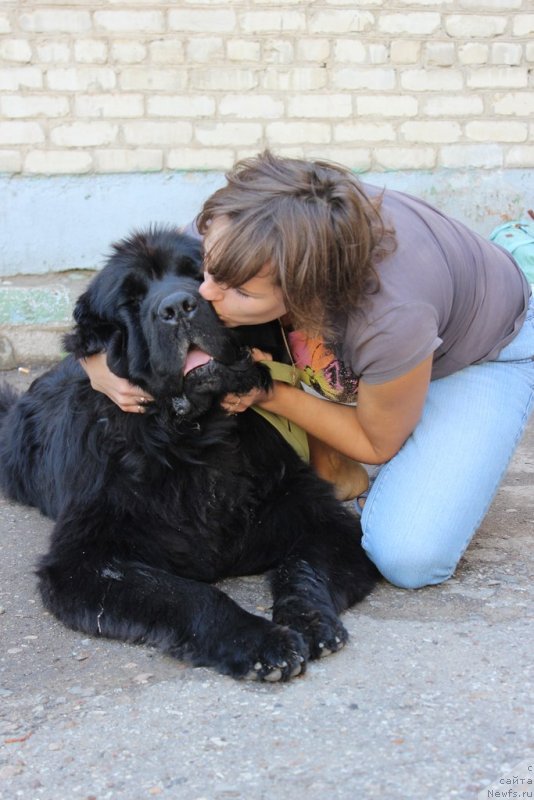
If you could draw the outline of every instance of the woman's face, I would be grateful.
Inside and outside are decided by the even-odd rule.
[[[206,270],[204,274],[204,280],[199,289],[201,296],[212,304],[221,321],[228,327],[265,323],[281,317],[286,313],[281,288],[274,283],[269,265],[265,265],[257,275],[239,287],[232,288],[216,282]],[[204,239],[204,250],[207,255],[216,246],[221,235],[229,224],[228,218],[223,216],[213,219]]]

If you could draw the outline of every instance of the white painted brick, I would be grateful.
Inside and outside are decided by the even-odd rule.
[[[160,33],[165,31],[165,20],[162,11],[129,10],[125,11],[115,10],[96,11],[93,18],[96,30],[100,30],[111,33],[116,32],[120,34],[129,33]]]
[[[455,46],[453,43],[445,42],[429,42],[425,47],[425,64],[431,67],[434,66],[452,66],[455,62]]]
[[[298,61],[308,61],[317,62],[326,61],[330,55],[330,42],[328,39],[304,38],[298,38],[296,45],[296,53]]]
[[[290,158],[305,158],[307,153],[315,152],[314,146],[307,147],[303,145],[299,146],[276,143],[276,152],[279,156]],[[240,148],[237,152],[239,159],[247,157],[254,154],[249,154]],[[320,152],[324,158],[324,149],[321,145]]]
[[[373,150],[373,161],[377,168],[384,169],[401,170],[408,169],[431,169],[435,167],[436,163],[436,154],[434,148],[426,147],[417,148],[417,147],[404,148],[400,147],[392,147],[388,148],[377,148]]]
[[[478,43],[468,43],[458,48],[458,56],[460,64],[474,65],[487,63],[489,58],[489,45]]]
[[[8,14],[0,13],[0,33],[10,33],[12,29]]]
[[[185,89],[187,82],[187,75],[185,69],[162,69],[147,66],[143,67],[129,67],[122,70],[119,75],[119,81],[121,89],[129,91],[141,91],[149,93],[155,91],[179,91]]]
[[[461,127],[457,122],[447,121],[410,121],[402,124],[400,130],[406,141],[412,142],[429,143],[449,143],[458,141],[461,136]]]
[[[467,85],[471,88],[521,88],[528,86],[528,75],[527,70],[517,67],[490,67],[474,70],[467,76]]]
[[[116,76],[112,69],[105,67],[81,67],[68,67],[48,70],[46,76],[48,87],[53,90],[81,91],[94,90],[108,90],[114,88],[116,83]]]
[[[273,91],[300,91],[302,92],[322,89],[326,87],[328,80],[328,74],[326,69],[315,67],[296,67],[290,70],[283,70],[276,67],[269,67],[261,73],[262,84],[263,88]]]
[[[372,161],[371,151],[369,148],[355,147],[348,145],[333,145],[328,148],[328,160],[345,166],[357,171],[367,171],[371,169]],[[325,158],[325,153],[323,149],[317,151],[311,148],[304,148],[304,156],[308,158]]]
[[[356,109],[359,116],[407,117],[412,117],[416,115],[418,111],[418,100],[412,96],[400,95],[384,95],[358,96],[356,99]]]
[[[305,143],[328,144],[331,139],[331,134],[330,125],[322,122],[290,122],[281,121],[266,124],[266,134],[268,139],[271,144],[288,144],[292,145]]]
[[[180,64],[184,62],[185,58],[185,50],[183,41],[177,38],[167,38],[149,42],[148,51],[152,62],[158,64]]]
[[[28,66],[24,67],[0,69],[0,90],[15,91],[21,89],[37,89],[42,87],[43,83],[43,78],[41,70],[37,67]]]
[[[463,77],[461,72],[457,70],[432,70],[410,69],[401,73],[401,86],[405,89],[412,91],[450,91],[461,90],[463,87]]]
[[[106,149],[104,150],[94,150],[93,155],[95,166],[95,171],[102,173],[144,172],[159,171],[163,168],[164,164],[163,152],[161,150],[141,149],[124,150],[114,149]]]
[[[50,133],[50,138],[52,143],[61,147],[86,147],[106,145],[116,141],[118,133],[118,126],[107,122],[74,122],[69,124],[60,125],[52,129]]]
[[[469,10],[469,9],[481,11],[510,11],[521,8],[523,0],[459,0],[458,4],[459,8]]]
[[[92,168],[92,158],[89,153],[82,151],[69,151],[31,150],[24,161],[23,172],[29,174],[81,174],[89,172]]]
[[[42,9],[26,13],[21,14],[18,21],[21,30],[33,33],[48,33],[57,34],[62,32],[69,33],[83,33],[91,30],[91,17],[89,12],[84,10],[54,9]]]
[[[245,91],[255,88],[258,84],[258,76],[253,70],[245,69],[223,67],[217,68],[213,67],[211,68],[199,68],[192,71],[190,78],[191,88],[202,90]]]
[[[284,103],[282,99],[267,95],[253,94],[248,94],[244,95],[228,95],[222,98],[219,102],[219,113],[223,116],[236,116],[245,119],[257,118],[262,119],[283,117],[284,111]]]
[[[188,62],[204,63],[208,63],[218,59],[223,59],[225,50],[224,41],[221,37],[214,37],[202,36],[202,37],[188,41],[186,48],[187,58]]]
[[[166,165],[169,169],[176,170],[227,170],[233,165],[236,159],[235,153],[232,149],[214,148],[207,149],[203,147],[196,149],[189,148],[173,149],[168,152]]]
[[[440,149],[440,166],[451,168],[458,168],[462,169],[479,168],[489,169],[494,168],[500,168],[503,163],[503,150],[502,146],[495,144],[473,145],[462,143],[463,144],[447,145]]]
[[[111,56],[114,61],[123,64],[135,64],[140,63],[146,58],[147,52],[146,46],[140,42],[124,40],[122,41],[114,41],[111,45]]]
[[[258,147],[238,147],[235,151],[235,156],[234,163],[239,160],[250,158],[257,156],[258,152]],[[278,147],[276,152],[281,155],[283,155]]]
[[[125,118],[142,117],[144,113],[144,98],[142,94],[100,94],[78,95],[75,98],[75,114],[79,117],[98,117],[102,118],[113,117],[121,117]]]
[[[368,59],[369,63],[374,64],[383,64],[389,61],[389,56],[388,49],[385,45],[379,44],[369,44],[367,49],[368,51]]]
[[[534,34],[534,12],[533,14],[517,15],[513,21],[513,35],[524,37]]]
[[[494,113],[512,116],[527,116],[532,115],[534,118],[534,93],[530,92],[518,92],[514,93],[509,93],[498,97],[493,104]]]
[[[434,33],[440,28],[441,22],[441,15],[436,12],[407,12],[402,13],[382,14],[378,17],[378,31],[392,35],[404,34],[417,35],[428,35]]]
[[[467,95],[460,94],[456,95],[435,95],[425,100],[422,109],[422,114],[426,116],[437,117],[471,116],[478,115],[483,115],[484,107],[483,99],[479,96],[470,93]]]
[[[227,56],[230,61],[250,61],[255,62],[259,60],[261,55],[261,46],[259,41],[249,40],[243,38],[239,39],[232,39],[228,41],[226,45],[227,51]]]
[[[354,7],[355,3],[354,0],[324,0],[325,6],[349,6]],[[368,6],[381,6],[384,4],[384,0],[366,0],[365,5]]]
[[[293,89],[294,77],[294,71],[270,66],[260,72],[261,88],[274,93],[279,92],[284,94]],[[318,88],[323,88],[326,84],[326,75],[323,84]]]
[[[16,150],[0,150],[0,173],[16,173],[21,171],[22,167],[22,157],[20,152]]]
[[[355,122],[350,124],[338,124],[333,126],[333,139],[336,143],[345,142],[359,143],[364,142],[391,141],[395,141],[396,137],[395,130],[392,124],[386,123]]]
[[[4,4],[0,2],[0,111],[6,124],[21,122],[36,125],[40,142],[54,142],[50,150],[38,142],[17,141],[12,127],[0,157],[7,171],[28,170],[28,174],[98,171],[150,171],[162,169],[225,169],[240,155],[256,152],[268,142],[278,151],[308,157],[314,153],[365,169],[429,169],[444,163],[466,169],[479,163],[486,169],[532,164],[528,126],[534,110],[527,65],[534,63],[534,19],[529,0],[367,0],[360,4],[347,0],[314,2],[262,0],[107,0],[88,5],[85,0],[38,0]],[[92,144],[86,154],[75,125],[106,125],[117,133],[111,144]]]
[[[367,31],[374,27],[375,23],[375,15],[368,11],[361,11],[353,9],[341,10],[336,10],[332,9],[327,11],[311,11],[310,15],[309,28],[309,33],[328,34],[336,34],[362,32]]]
[[[466,124],[465,132],[467,137],[472,140],[483,142],[523,142],[527,140],[528,132],[528,128],[526,123],[507,121],[498,121],[485,120],[481,121],[471,121]]]
[[[29,43],[23,39],[6,39],[0,43],[0,59],[7,61],[12,61],[26,63],[31,61],[32,53]]]
[[[213,146],[217,147],[234,146],[238,143],[241,145],[255,145],[261,142],[263,131],[263,126],[259,123],[245,122],[214,122],[209,124],[202,123],[195,126],[195,139],[201,144],[209,147]]]
[[[292,42],[285,40],[275,40],[271,39],[263,45],[263,62],[271,64],[292,64],[294,60],[294,50]]]
[[[342,68],[333,70],[331,78],[333,87],[340,89],[346,89],[350,90],[359,89],[369,90],[373,89],[380,90],[390,90],[395,87],[396,79],[395,71],[393,69],[361,68]]]
[[[334,55],[336,63],[365,63],[367,56],[367,49],[364,43],[350,39],[340,39],[335,42],[334,49]]]
[[[239,14],[239,25],[242,33],[249,34],[253,34],[269,32],[283,32],[306,31],[306,16],[304,12],[290,10],[278,9],[276,10],[269,10],[247,11]]]
[[[505,156],[505,166],[512,168],[523,167],[534,167],[534,145],[524,145],[522,146],[514,146],[509,149]]]
[[[51,63],[56,65],[69,62],[71,58],[71,49],[70,45],[64,42],[54,42],[46,41],[36,43],[37,62]]]
[[[421,44],[419,41],[403,40],[392,40],[390,47],[390,52],[391,62],[394,64],[410,64],[417,63],[420,56]]]
[[[507,21],[506,17],[475,15],[457,15],[453,14],[445,18],[445,30],[449,35],[460,39],[473,38],[487,38],[502,34],[506,28]]]
[[[180,121],[167,122],[147,121],[124,122],[123,129],[124,140],[128,144],[139,146],[160,147],[170,146],[170,147],[191,142],[193,135],[193,127],[190,122]]]
[[[288,99],[288,117],[341,118],[352,116],[352,101],[350,95],[346,94],[330,94],[324,95],[302,95]]]
[[[513,66],[521,65],[523,50],[522,45],[502,42],[498,43],[492,44],[491,49],[491,62],[494,64],[503,64]]]
[[[74,47],[74,56],[76,61],[82,63],[106,63],[108,55],[108,47],[106,42],[100,40],[90,39],[83,39],[75,42]]]
[[[45,137],[42,127],[35,122],[18,122],[4,120],[0,126],[0,145],[14,145],[19,146],[25,144],[33,144],[43,142]]]
[[[211,97],[198,95],[157,95],[147,98],[147,112],[149,116],[164,117],[175,117],[190,118],[211,117],[215,114],[216,106],[215,100]]]
[[[58,96],[42,95],[7,95],[0,99],[0,106],[2,113],[9,118],[29,118],[43,116],[49,118],[65,116],[69,113],[69,102],[67,98]]]
[[[424,6],[433,7],[437,6],[441,9],[443,8],[441,7],[450,5],[450,0],[446,0],[443,3],[442,0],[399,0],[398,6]]]
[[[195,9],[181,8],[183,9],[173,9],[168,12],[168,24],[171,31],[206,33],[208,31],[213,31],[220,34],[224,32],[233,33],[236,25],[236,16],[233,10],[221,8]]]

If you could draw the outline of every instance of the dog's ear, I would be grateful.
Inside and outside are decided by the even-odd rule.
[[[124,336],[117,330],[115,330],[108,342],[106,348],[106,359],[109,369],[117,376],[128,379],[130,378],[130,370],[129,359]]]
[[[63,345],[66,351],[74,354],[76,358],[82,358],[105,350],[115,330],[114,326],[100,317],[92,311],[91,294],[90,288],[78,298],[74,309],[73,316],[76,323],[74,329],[63,337]]]

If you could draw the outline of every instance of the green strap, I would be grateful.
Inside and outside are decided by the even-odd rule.
[[[310,457],[308,440],[306,432],[299,426],[284,417],[265,410],[253,405],[252,410],[259,414],[278,430],[283,437],[293,448],[302,460],[309,463]],[[285,382],[294,386],[298,386],[301,379],[301,371],[296,367],[279,362],[271,361],[262,361],[261,363],[268,367],[274,380]]]

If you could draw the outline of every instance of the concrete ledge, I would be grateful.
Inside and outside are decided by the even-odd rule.
[[[0,281],[0,370],[12,369],[20,366],[49,363],[56,361],[62,356],[62,335],[68,331],[72,325],[72,311],[77,298],[84,290],[89,281],[95,273],[91,271],[73,271],[59,274],[40,276],[26,276]]]

